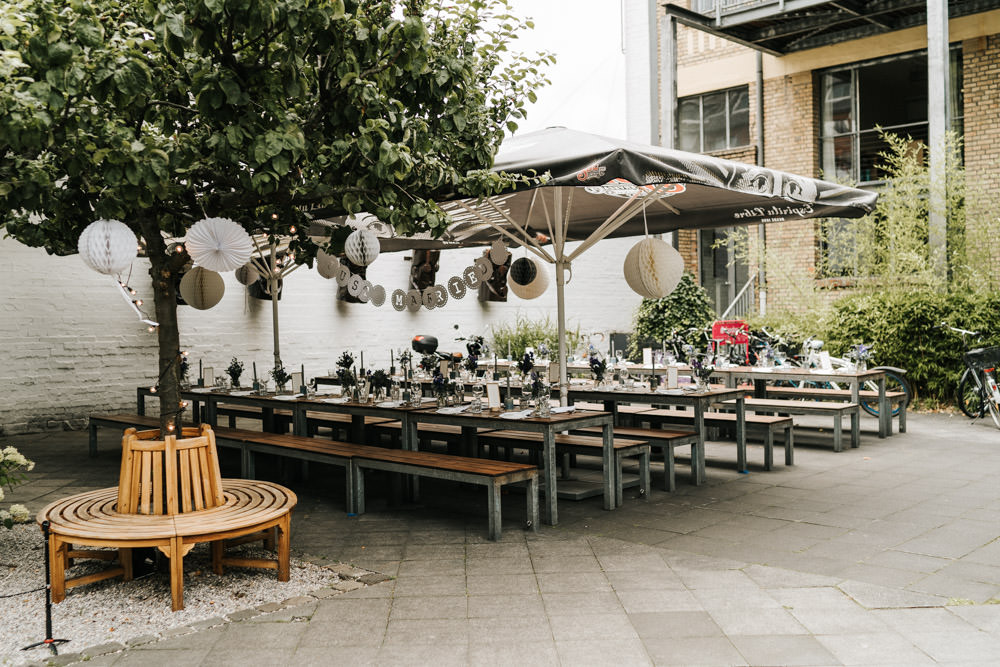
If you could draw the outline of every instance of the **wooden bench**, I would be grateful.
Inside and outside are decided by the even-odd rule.
[[[263,408],[255,406],[219,403],[216,407],[217,418],[228,417],[228,425],[231,429],[236,427],[236,418],[259,420],[263,426],[265,420]],[[293,414],[291,410],[277,409],[273,411],[274,432],[287,432],[293,420]]]
[[[747,435],[760,435],[764,449],[764,470],[772,470],[773,464],[774,435],[782,433],[785,453],[785,465],[794,465],[794,448],[793,421],[791,417],[769,415],[745,414],[745,424]],[[678,409],[654,409],[632,415],[636,421],[647,422],[652,426],[659,426],[663,424],[684,425],[692,425],[694,421],[694,411]],[[735,429],[738,415],[730,412],[706,412],[703,417],[706,428]]]
[[[234,429],[220,429],[219,439],[244,448],[245,474],[251,477],[255,475],[254,454],[265,453],[340,466],[345,469],[346,504],[348,513],[359,514],[364,512],[364,482],[358,478],[364,468],[373,468],[419,476],[459,481],[488,487],[489,521],[489,534],[492,539],[498,539],[501,533],[499,491],[504,485],[523,482],[527,485],[527,523],[533,530],[537,530],[538,516],[538,484],[536,467],[519,463],[493,462],[501,465],[483,467],[483,460],[428,452],[416,452],[388,449],[370,445],[342,442],[321,438],[280,434],[274,434]]]
[[[159,441],[160,430],[137,432],[133,427],[124,431],[119,487],[86,492],[51,503],[37,514],[38,523],[49,522],[49,565],[53,603],[64,600],[67,588],[121,576],[127,581],[132,578],[131,549],[142,547],[156,547],[169,558],[172,610],[183,609],[183,558],[197,543],[210,542],[213,572],[221,575],[225,565],[276,569],[279,581],[289,580],[290,514],[297,501],[295,494],[281,485],[247,480],[221,479],[214,433],[208,425],[182,429],[180,440],[171,434]],[[263,540],[266,547],[277,548],[277,559],[255,559],[226,556],[224,540],[249,537]],[[101,572],[67,579],[65,574],[73,558],[113,559],[114,552],[74,548],[74,545],[116,548],[119,564]]]
[[[155,429],[160,427],[159,417],[131,414],[114,414],[112,415],[91,415],[89,419],[89,455],[94,458],[98,453],[97,432],[98,427],[109,427],[123,430],[130,427],[141,427],[147,429]]]
[[[616,504],[621,505],[623,498],[623,480],[622,475],[623,459],[629,457],[638,457],[640,469],[640,496],[646,496],[650,483],[650,447],[649,442],[615,437],[614,442],[614,468],[610,473],[609,477],[616,496]],[[543,437],[541,433],[510,430],[495,430],[478,435],[480,445],[513,448],[522,448],[540,452],[543,445]],[[554,437],[556,452],[566,455],[586,455],[602,457],[603,451],[603,438],[599,436],[563,434],[557,433]],[[599,434],[602,430],[599,426],[596,430]],[[564,478],[567,472],[564,467]]]
[[[344,413],[334,413],[319,411],[306,411],[306,421],[307,435],[316,435],[319,427],[331,429],[334,433],[345,439],[350,439],[353,422],[352,415]],[[375,425],[396,421],[390,418],[382,417],[364,416],[365,430]]]
[[[533,465],[485,459],[478,459],[426,452],[372,448],[369,452],[355,455],[352,459],[355,509],[358,514],[365,513],[365,470],[373,469],[487,486],[489,524],[488,533],[491,540],[499,540],[501,536],[501,488],[508,484],[523,482],[526,486],[526,525],[537,532],[538,518],[538,469]]]
[[[768,386],[765,391],[768,398],[797,398],[813,400],[827,400],[850,401],[852,397],[850,389],[840,389],[809,387],[776,387]],[[890,410],[895,410],[898,405],[899,433],[906,433],[906,413],[908,406],[907,393],[900,391],[886,391],[886,397],[890,406]],[[871,390],[860,390],[859,398],[867,403],[877,403],[879,392]]]
[[[675,459],[674,450],[678,447],[689,446],[691,450],[691,476],[693,485],[699,485],[705,480],[705,472],[702,466],[705,457],[699,451],[699,438],[695,432],[686,430],[672,430],[657,428],[647,428],[623,426],[614,426],[614,434],[616,445],[620,437],[646,441],[652,450],[659,450],[664,462],[664,471],[663,490],[672,492],[676,490],[675,471]],[[601,427],[592,427],[575,431],[579,433],[601,433]]]
[[[851,420],[851,448],[860,447],[859,419],[860,415],[860,404],[852,403],[817,401],[810,401],[787,399],[748,398],[744,400],[745,410],[756,413],[766,413],[784,415],[793,415],[797,414],[808,415],[830,416],[834,417],[834,452],[843,451],[842,422],[844,416],[849,416]],[[719,405],[727,408],[734,407],[734,401],[727,401]]]

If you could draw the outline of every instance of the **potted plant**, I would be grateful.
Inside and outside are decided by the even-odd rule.
[[[346,396],[351,395],[357,383],[357,379],[353,370],[354,358],[350,353],[345,351],[337,361],[337,369],[336,374],[341,387],[341,395]]]
[[[229,376],[233,388],[240,388],[240,378],[244,368],[244,364],[235,357],[233,357],[229,365],[226,369],[226,372]]]
[[[286,370],[280,362],[277,362],[269,374],[275,383],[277,393],[285,393],[287,383],[290,381],[291,377],[290,373]]]
[[[378,369],[373,372],[370,380],[375,396],[375,401],[380,402],[385,400],[392,385],[392,381],[391,377],[387,371],[383,369]]]

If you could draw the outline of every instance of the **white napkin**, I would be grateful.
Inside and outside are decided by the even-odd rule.
[[[465,411],[468,407],[466,404],[461,406],[443,407],[436,410],[436,413],[441,414],[451,415],[455,414],[459,414]]]
[[[384,401],[376,404],[377,407],[388,408],[394,408],[398,407],[403,404],[399,401]]]
[[[323,402],[333,404],[343,404],[349,401],[349,397],[336,397],[332,398],[324,399]]]
[[[231,396],[248,396],[254,393],[250,390],[238,390],[236,391],[230,391],[229,394]]]
[[[277,395],[273,397],[276,400],[288,401],[295,400],[301,397],[301,394],[294,394],[290,395]]]
[[[555,407],[551,408],[550,412],[554,414],[575,412],[576,406],[563,406]]]
[[[774,368],[761,367],[759,368],[754,368],[754,372],[772,372]]]
[[[524,411],[508,412],[502,413],[498,416],[505,419],[516,420],[524,419],[528,417],[532,414],[533,410],[522,410]]]
[[[684,391],[678,387],[677,389],[658,389],[654,392],[657,394],[668,395],[683,395]]]
[[[213,388],[209,387],[195,387],[188,390],[194,393],[209,393],[213,391]]]

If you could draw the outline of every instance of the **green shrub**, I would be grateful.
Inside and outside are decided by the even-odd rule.
[[[521,358],[526,348],[531,347],[537,351],[543,342],[551,352],[550,358],[554,360],[558,358],[558,327],[548,316],[539,320],[533,320],[518,313],[513,323],[491,324],[490,349],[499,356],[507,355],[508,349],[515,359]],[[575,331],[567,328],[566,335],[567,354],[571,353],[578,346],[580,338],[579,327]]]
[[[639,345],[646,340],[662,341],[671,337],[672,332],[691,328],[704,329],[712,323],[716,316],[707,292],[703,287],[697,284],[690,273],[685,273],[674,291],[669,295],[661,299],[644,299],[638,308],[633,320],[633,329],[628,352],[630,359],[639,356]]]
[[[826,335],[826,347],[832,354],[843,355],[850,346],[861,341],[874,345],[873,357],[876,364],[904,368],[918,396],[948,402],[953,399],[957,381],[963,369],[961,336],[936,326],[942,322],[961,328],[986,332],[981,345],[1000,345],[1000,330],[995,319],[1000,309],[1000,295],[993,293],[970,293],[948,294],[927,289],[908,292],[889,292],[846,296],[835,302]]]

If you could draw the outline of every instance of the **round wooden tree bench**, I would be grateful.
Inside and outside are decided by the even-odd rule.
[[[53,602],[63,601],[67,588],[121,576],[127,581],[132,578],[132,548],[156,547],[170,559],[172,610],[183,609],[183,557],[198,543],[211,542],[213,571],[222,575],[224,565],[276,569],[279,581],[289,580],[290,514],[298,499],[292,491],[271,482],[220,478],[214,434],[209,426],[182,429],[181,440],[171,435],[158,441],[159,431],[124,431],[119,487],[85,492],[52,503],[38,513],[37,522],[49,521],[51,590]],[[262,539],[266,548],[277,549],[277,559],[253,559],[225,555],[225,539],[241,543]],[[66,572],[74,558],[116,559],[118,564],[102,571],[67,579]],[[79,549],[74,546],[102,547],[106,550]]]

